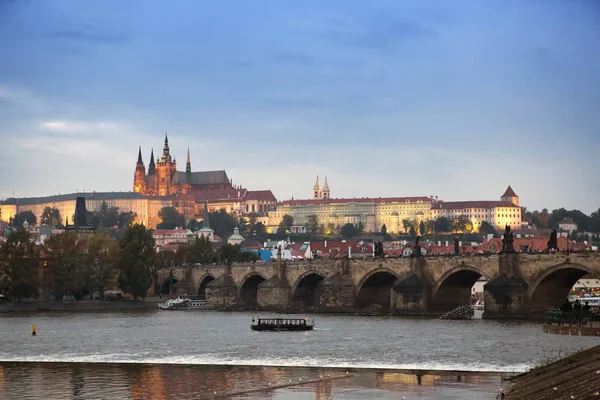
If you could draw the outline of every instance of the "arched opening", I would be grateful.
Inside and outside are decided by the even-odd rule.
[[[292,304],[307,307],[316,307],[319,303],[319,297],[318,286],[320,282],[324,280],[324,277],[315,273],[311,273],[302,278],[297,284],[292,296]]]
[[[201,280],[199,284],[198,289],[197,296],[198,294],[198,299],[203,300],[207,299],[206,298],[206,287],[208,283],[212,282],[215,278],[212,276],[208,275]]]
[[[470,305],[472,302],[472,289],[475,284],[482,275],[474,270],[468,269],[464,269],[451,273],[445,277],[437,289],[434,293],[429,305],[430,312],[443,313],[452,310],[459,306]]]
[[[359,289],[356,298],[356,306],[360,308],[369,307],[375,305],[379,305],[382,309],[386,310],[390,308],[390,295],[392,287],[399,279],[392,273],[384,271],[380,271],[373,274],[367,278]]]
[[[530,311],[533,313],[541,313],[548,308],[560,307],[565,301],[575,283],[589,272],[574,265],[566,265],[566,267],[555,270],[542,279],[532,290],[530,298]]]
[[[257,303],[258,285],[259,285],[266,280],[259,275],[255,274],[247,278],[243,283],[240,289],[239,296],[240,301],[244,302],[246,305],[255,306]]]
[[[176,278],[172,277],[167,277],[163,282],[161,286],[160,294],[164,295],[168,295],[171,293],[171,289],[173,285],[175,285],[178,281]]]

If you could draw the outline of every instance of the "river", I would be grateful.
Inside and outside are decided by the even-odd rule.
[[[33,398],[49,389],[49,382],[56,386],[57,398],[197,398],[233,394],[242,398],[398,398],[398,390],[409,393],[406,398],[492,398],[501,385],[500,374],[524,371],[538,363],[598,344],[598,338],[543,334],[541,324],[525,321],[495,321],[478,319],[455,321],[421,318],[371,317],[315,315],[315,331],[281,333],[253,332],[248,328],[253,315],[249,313],[223,313],[189,310],[179,311],[101,312],[9,314],[0,316],[0,398],[22,398],[30,393]],[[262,387],[266,390],[242,394],[245,390]],[[37,337],[30,336],[31,325],[37,326]],[[413,370],[428,370],[419,377]],[[268,389],[290,384],[297,386]],[[322,390],[325,397],[315,395]]]

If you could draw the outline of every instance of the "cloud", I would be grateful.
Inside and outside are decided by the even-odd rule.
[[[127,42],[130,38],[129,35],[122,31],[103,28],[87,27],[80,29],[76,29],[58,30],[47,33],[46,37],[50,38],[84,42],[112,44],[119,44]]]
[[[66,133],[80,133],[84,132],[111,131],[116,131],[119,127],[117,124],[104,122],[96,122],[64,120],[54,120],[52,121],[45,121],[40,124],[40,129],[47,131]]]

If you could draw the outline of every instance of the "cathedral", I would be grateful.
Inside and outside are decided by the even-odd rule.
[[[133,191],[141,194],[145,196],[167,196],[177,194],[186,194],[193,191],[212,190],[234,189],[225,171],[214,171],[192,172],[189,149],[188,148],[186,166],[185,171],[177,171],[176,163],[176,159],[171,157],[167,134],[165,137],[162,156],[155,161],[152,149],[147,173],[143,162],[141,148],[139,149],[133,184]]]

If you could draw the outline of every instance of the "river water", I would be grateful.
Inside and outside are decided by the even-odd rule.
[[[494,398],[501,385],[500,374],[525,371],[539,362],[597,345],[598,338],[543,334],[541,324],[531,322],[482,320],[448,321],[421,318],[369,317],[315,315],[315,330],[311,332],[253,332],[248,328],[253,315],[248,313],[223,313],[189,310],[172,312],[166,311],[12,314],[0,316],[0,398],[133,398],[146,399],[231,397],[238,398],[324,399],[343,398],[400,398],[400,393],[408,399],[467,398],[475,399]],[[31,325],[37,326],[37,337],[30,336]],[[427,370],[418,374],[413,370]]]

